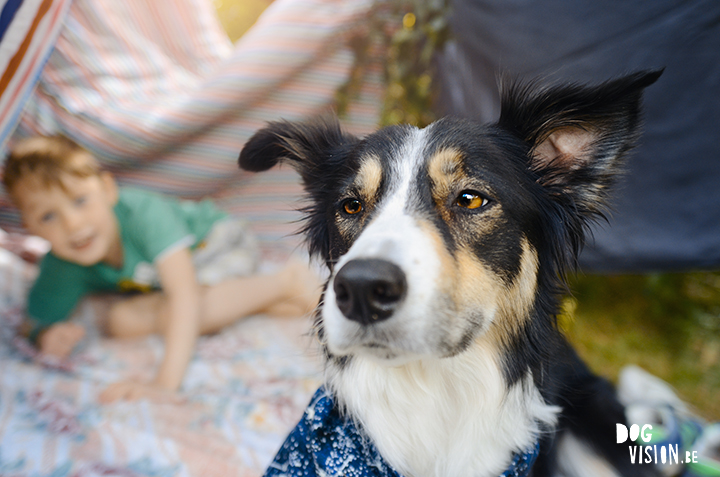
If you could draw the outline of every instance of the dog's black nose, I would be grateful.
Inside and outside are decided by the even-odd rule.
[[[404,299],[407,289],[407,284],[404,272],[396,265],[388,261],[377,259],[356,259],[348,262],[341,268],[335,277],[333,287],[336,297],[336,303],[341,312],[349,319],[365,325],[389,318]]]

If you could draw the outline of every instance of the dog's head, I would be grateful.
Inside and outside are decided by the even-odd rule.
[[[321,120],[307,123],[274,122],[254,135],[240,154],[241,168],[254,171],[266,170],[281,160],[289,161],[300,173],[310,200],[305,230],[311,252],[323,256],[331,270],[320,316],[320,331],[332,357],[364,355],[394,364],[422,357],[447,357],[460,353],[477,340],[489,337],[507,354],[542,354],[543,340],[553,331],[554,296],[565,268],[572,265],[582,244],[585,222],[602,215],[608,186],[619,172],[623,158],[638,136],[641,91],[657,79],[661,72],[642,72],[591,87],[576,85],[543,87],[535,83],[515,83],[504,88],[501,117],[497,123],[485,125],[463,120],[443,119],[421,130],[410,126],[390,126],[360,140],[342,132],[336,121]]]

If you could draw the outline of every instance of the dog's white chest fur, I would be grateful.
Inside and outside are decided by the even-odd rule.
[[[554,425],[559,408],[547,405],[531,381],[521,382],[508,389],[492,352],[478,345],[455,357],[412,362],[398,367],[388,367],[365,358],[356,357],[340,372],[329,371],[329,384],[346,410],[363,426],[383,457],[402,474],[408,477],[484,477],[497,476],[507,468],[514,452],[522,452],[534,444],[540,433],[540,423]]]

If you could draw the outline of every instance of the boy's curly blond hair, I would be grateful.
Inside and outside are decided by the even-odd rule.
[[[84,178],[100,174],[101,170],[99,164],[93,156],[75,142],[63,136],[38,136],[21,140],[12,149],[6,160],[2,180],[4,186],[11,198],[16,186],[23,178],[34,177],[42,187],[60,186],[64,191],[65,187],[61,179],[62,173]]]

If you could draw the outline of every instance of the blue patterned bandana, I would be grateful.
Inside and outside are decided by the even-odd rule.
[[[290,434],[266,472],[265,477],[292,477],[403,477],[387,463],[386,463],[374,446],[356,427],[351,419],[343,418],[329,393],[322,386],[314,395],[300,422]],[[527,477],[538,455],[540,445],[537,443],[523,454],[515,454],[509,467],[499,477]]]

